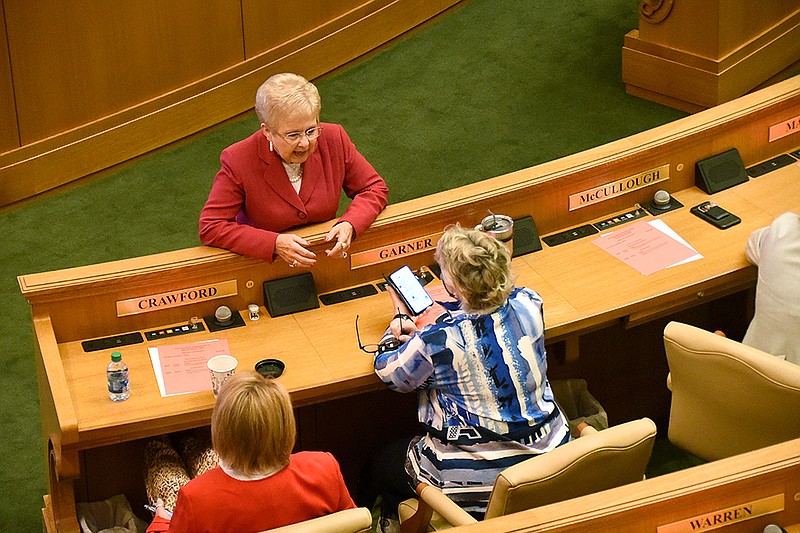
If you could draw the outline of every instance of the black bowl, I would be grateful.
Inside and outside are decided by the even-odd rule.
[[[285,368],[285,364],[281,360],[275,359],[264,359],[255,364],[255,370],[264,377],[278,378],[282,374]]]

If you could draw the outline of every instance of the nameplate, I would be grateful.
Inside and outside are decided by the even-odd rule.
[[[786,121],[770,126],[769,131],[769,137],[768,141],[771,142],[800,131],[800,114]]]
[[[443,232],[432,234],[402,242],[391,244],[378,248],[365,251],[352,253],[350,256],[351,260],[351,269],[355,269],[385,262],[429,251],[435,249],[437,243]]]
[[[773,496],[727,508],[657,527],[657,533],[676,533],[708,531],[769,514],[784,511],[784,494],[778,494]]]
[[[168,292],[117,301],[116,305],[118,317],[133,315],[166,309],[231,296],[238,295],[238,288],[236,279],[222,282]]]
[[[575,194],[569,196],[569,210],[571,211],[610,199],[669,179],[669,163],[656,168],[612,182]]]

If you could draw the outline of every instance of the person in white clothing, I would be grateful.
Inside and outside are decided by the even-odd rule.
[[[777,356],[785,356],[786,360],[800,365],[800,216],[794,213],[788,212],[776,218],[770,226],[755,231],[750,236],[745,250],[748,260],[759,268],[756,291],[755,313],[742,342],[748,345]]]

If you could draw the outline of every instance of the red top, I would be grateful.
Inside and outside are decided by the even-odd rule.
[[[387,204],[388,189],[384,181],[370,164],[357,150],[342,127],[335,124],[324,124],[314,152],[305,161],[299,196],[294,190],[278,155],[269,149],[269,142],[260,130],[249,137],[225,149],[220,156],[221,168],[216,176],[207,201],[200,214],[199,235],[204,244],[224,248],[242,254],[272,262],[277,234],[293,227],[335,219],[342,189],[352,201],[339,220],[351,223],[357,236],[362,234]]]
[[[289,465],[280,471],[264,479],[249,481],[236,480],[225,473],[219,466],[195,478],[181,488],[171,522],[159,517],[154,518],[146,533],[165,532],[219,533],[224,532],[240,533],[258,532],[311,519],[338,511],[356,507],[346,487],[338,464],[333,456],[326,452],[300,452],[291,456]]]

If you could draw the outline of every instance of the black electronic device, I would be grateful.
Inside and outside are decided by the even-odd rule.
[[[691,208],[690,212],[721,229],[726,229],[741,222],[741,219],[710,201],[707,201]]]
[[[123,346],[145,342],[143,336],[138,332],[134,332],[103,338],[82,341],[82,347],[85,352],[89,352],[120,347]]]
[[[513,236],[513,247],[512,258],[517,256],[541,250],[542,248],[537,229],[533,217],[527,216],[518,219],[514,219]]]
[[[434,304],[433,300],[427,292],[420,281],[409,266],[405,265],[386,277],[387,282],[395,291],[413,315],[418,315]]]
[[[587,224],[582,226],[577,227],[544,237],[542,239],[547,245],[552,247],[591,235],[600,232],[591,224]]]
[[[748,181],[748,175],[739,153],[735,147],[719,154],[697,162],[696,167],[695,183],[702,190],[708,194],[713,194],[723,190]]]
[[[374,285],[368,284],[338,291],[330,293],[323,294],[319,296],[321,302],[326,305],[331,305],[371,295],[378,294],[378,291]]]
[[[316,292],[315,284],[311,273],[306,272],[301,274],[264,282],[263,286],[266,309],[272,317],[275,317],[320,307]]]
[[[781,154],[781,155],[753,166],[747,168],[748,175],[753,178],[759,177],[772,171],[792,164],[796,162],[795,158],[788,154]]]

